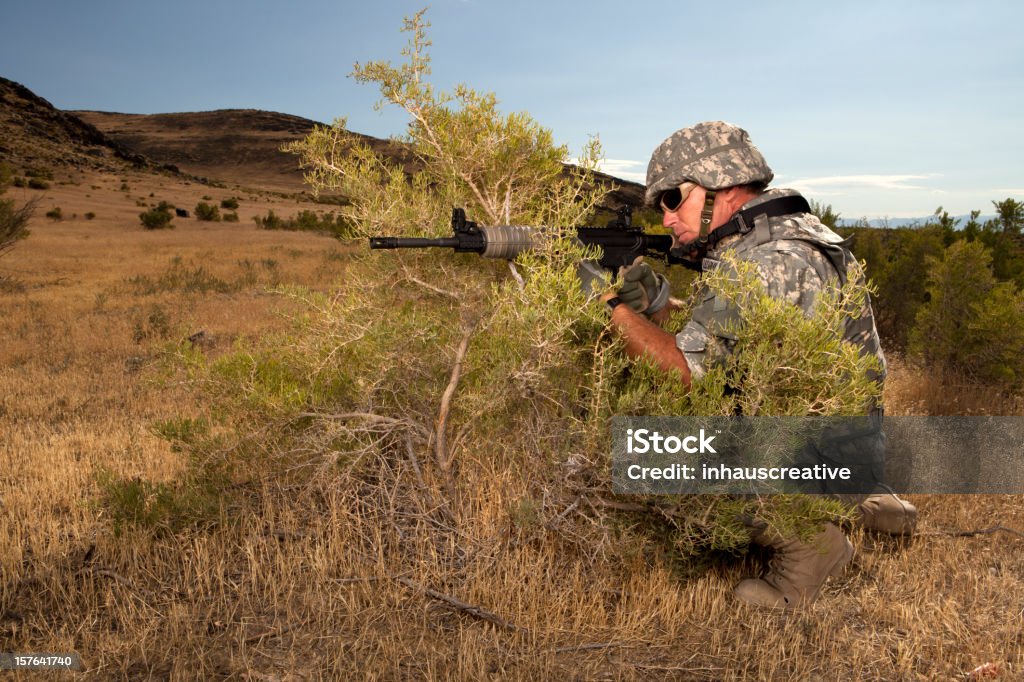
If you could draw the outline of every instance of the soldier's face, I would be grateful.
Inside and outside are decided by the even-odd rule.
[[[667,228],[671,229],[678,242],[685,244],[696,240],[700,232],[700,216],[706,196],[706,189],[697,185],[689,194],[683,202],[679,205],[675,211],[668,211],[663,209],[663,225]]]

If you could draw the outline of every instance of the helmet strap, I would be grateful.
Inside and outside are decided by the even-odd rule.
[[[706,190],[704,205],[700,218],[700,227],[699,238],[702,240],[707,237],[711,229],[714,202],[717,194],[715,190]]]
[[[699,236],[691,242],[677,245],[670,250],[670,254],[674,257],[676,262],[696,271],[702,271],[702,261],[708,249],[708,245],[710,240],[709,235],[711,228],[714,203],[717,191],[711,190],[706,190],[704,205],[700,217],[700,225]]]

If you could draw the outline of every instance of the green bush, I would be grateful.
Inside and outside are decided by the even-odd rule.
[[[97,475],[97,482],[100,493],[99,504],[109,515],[115,535],[120,535],[128,527],[149,531],[158,536],[179,531],[208,521],[216,517],[221,507],[218,490],[213,485],[213,477],[206,477],[170,482],[152,482],[137,477],[128,479],[117,477],[108,471],[100,471]]]
[[[668,537],[683,554],[698,546],[734,549],[750,541],[735,520],[761,500],[689,496],[682,514],[667,523],[663,509],[627,518],[589,509],[579,501],[594,495],[611,498],[608,418],[621,409],[644,415],[672,405],[674,414],[732,414],[740,404],[748,414],[856,413],[879,389],[862,378],[867,368],[857,349],[838,341],[835,327],[868,293],[850,287],[840,296],[819,296],[819,314],[807,319],[798,308],[767,298],[754,275],[738,263],[717,281],[711,274],[701,283],[736,299],[748,345],[734,362],[713,370],[687,393],[676,379],[628,359],[609,329],[606,307],[580,291],[576,265],[594,254],[580,246],[567,226],[584,224],[603,195],[585,170],[566,176],[562,163],[568,152],[526,114],[500,115],[494,96],[459,87],[450,95],[425,84],[429,69],[421,12],[405,24],[413,35],[402,67],[377,62],[356,67],[357,80],[378,83],[385,99],[410,111],[410,140],[426,169],[410,177],[347,134],[341,121],[293,145],[315,186],[351,197],[338,217],[305,211],[286,221],[271,212],[254,220],[264,229],[344,229],[355,235],[435,236],[448,233],[451,205],[464,206],[481,222],[549,226],[534,250],[520,255],[514,265],[449,252],[363,253],[349,260],[337,291],[288,290],[303,310],[288,333],[240,345],[217,359],[180,348],[181,369],[203,394],[203,402],[237,429],[237,446],[212,449],[199,442],[187,449],[194,462],[213,461],[231,471],[244,503],[259,504],[263,481],[289,476],[326,491],[353,511],[352,523],[367,523],[356,536],[416,537],[408,515],[389,515],[396,498],[425,500],[458,524],[459,537],[488,548],[496,526],[542,528],[586,548],[587,556],[613,556],[608,538],[644,524]],[[828,518],[841,511],[815,498],[786,498],[757,513],[779,525]],[[508,518],[480,519],[489,492],[502,496]],[[583,169],[595,164],[596,144],[584,151]],[[407,462],[427,475],[416,481]]]
[[[354,235],[353,225],[342,215],[336,215],[332,212],[320,214],[310,210],[303,210],[291,218],[285,220],[276,215],[272,210],[268,210],[267,216],[263,217],[256,216],[254,220],[259,228],[271,230],[306,231],[330,234],[340,239],[349,238]]]
[[[143,226],[147,229],[153,230],[160,229],[173,229],[173,224],[171,223],[172,217],[171,213],[167,210],[162,209],[158,207],[139,214],[140,220]]]
[[[233,197],[231,198],[223,199],[220,203],[220,207],[224,209],[231,210],[237,210],[239,206],[238,199]]]
[[[28,180],[28,187],[32,189],[36,189],[43,190],[50,188],[50,183],[42,179],[33,177]]]
[[[62,208],[58,207],[54,207],[54,208],[46,212],[45,216],[56,222],[57,221],[61,221],[63,218]]]
[[[239,222],[239,217],[236,211],[235,212],[227,213],[223,214],[222,218],[224,222],[230,222],[235,223]]]
[[[95,213],[90,211],[90,212],[85,213],[84,216],[86,220],[91,220],[95,219],[96,215]]]
[[[1024,380],[1024,294],[1011,282],[998,282],[992,270],[992,253],[980,242],[957,241],[947,248],[941,258],[928,258],[926,271],[928,300],[918,311],[910,338],[910,352],[929,366],[947,368],[1007,387],[1019,386]]]
[[[15,243],[29,236],[27,225],[38,203],[38,199],[34,199],[17,208],[13,199],[0,199],[0,255],[13,247]],[[6,188],[0,185],[0,195]]]
[[[201,202],[196,205],[194,212],[197,219],[201,221],[210,221],[217,222],[221,220],[219,209],[215,206],[204,202]]]
[[[255,216],[254,221],[259,229],[276,230],[285,229],[285,223],[280,217],[276,215],[272,209],[268,209],[267,215],[265,217]]]

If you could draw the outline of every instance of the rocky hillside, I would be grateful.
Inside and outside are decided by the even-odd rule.
[[[65,168],[118,170],[126,166],[174,171],[174,168],[164,168],[142,155],[112,140],[95,127],[75,116],[57,109],[49,102],[18,83],[0,77],[0,160],[19,170]]]
[[[71,112],[122,145],[165,164],[171,164],[192,175],[247,186],[286,192],[307,191],[295,156],[280,151],[282,144],[303,138],[318,122],[296,116],[267,111],[234,109],[203,112],[144,115],[88,111]],[[409,172],[415,171],[418,164],[407,147],[398,142],[357,134],[371,148],[403,166]],[[642,199],[643,186],[598,174],[602,182],[614,182],[621,187],[610,197],[609,208],[617,208],[624,204],[638,206]]]
[[[20,170],[38,168],[87,168],[116,170],[127,165],[159,171],[186,174],[202,180],[240,185],[244,187],[290,193],[307,191],[295,156],[281,151],[282,144],[305,137],[317,122],[288,114],[246,109],[144,115],[93,111],[61,111],[20,84],[0,78],[0,159]],[[399,142],[358,135],[367,144],[411,172],[416,170],[417,162],[407,146]],[[616,209],[624,205],[640,206],[643,186],[597,173],[599,182],[614,183],[620,187],[608,197],[607,208]]]
[[[294,193],[306,190],[296,156],[280,151],[282,144],[305,137],[318,122],[296,116],[266,111],[230,109],[214,111],[144,115],[89,111],[70,112],[120,144],[146,156],[177,167],[187,173],[217,181],[282,192]],[[390,141],[359,135],[372,148],[407,166],[412,162],[412,156],[404,146]]]

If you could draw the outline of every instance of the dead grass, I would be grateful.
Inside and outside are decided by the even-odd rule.
[[[341,273],[338,243],[309,234],[256,231],[250,218],[271,208],[286,216],[301,207],[242,196],[239,225],[177,219],[174,231],[144,232],[138,225],[138,207],[120,191],[122,176],[95,176],[52,189],[47,198],[68,216],[94,210],[96,220],[33,221],[33,235],[0,263],[23,287],[0,295],[0,651],[78,651],[89,669],[84,679],[366,679],[628,679],[913,680],[960,679],[981,663],[997,663],[1003,680],[1024,676],[1024,540],[1004,533],[957,539],[938,532],[1003,525],[1024,530],[1024,507],[1019,496],[918,496],[923,535],[907,542],[875,538],[851,531],[859,552],[851,569],[828,584],[820,600],[801,614],[769,614],[740,607],[728,597],[732,584],[761,566],[756,557],[718,559],[699,576],[683,580],[663,556],[648,550],[608,555],[587,551],[586,533],[605,533],[574,513],[564,519],[583,536],[511,519],[510,508],[529,493],[529,480],[481,476],[477,493],[455,504],[453,521],[398,494],[358,503],[334,485],[289,487],[271,480],[253,494],[258,510],[207,528],[160,535],[127,528],[117,536],[97,503],[97,471],[150,481],[173,481],[185,467],[179,455],[150,431],[154,421],[203,412],[188,392],[151,381],[162,344],[205,330],[212,354],[227,350],[235,339],[280,328],[287,301],[264,292],[270,274],[249,264],[275,260],[277,279],[326,289]],[[894,360],[886,405],[890,415],[1020,409],[1020,403],[928,377]],[[189,291],[171,286],[148,294],[128,281],[141,275],[155,280],[175,267],[179,265],[240,286],[221,291]],[[127,177],[132,196],[154,194],[189,209],[211,190],[152,176]],[[377,464],[399,489],[417,489],[413,471],[382,460]]]

